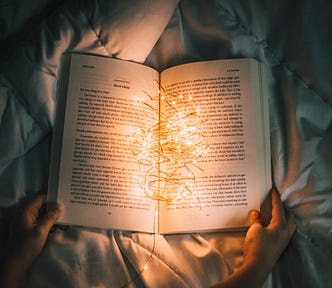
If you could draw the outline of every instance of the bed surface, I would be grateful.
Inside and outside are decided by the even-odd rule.
[[[47,0],[15,1],[3,0],[0,4],[0,39],[1,43],[0,72],[0,233],[2,241],[6,234],[6,221],[15,211],[15,205],[22,199],[47,190],[51,135],[56,104],[55,90],[60,57],[65,51],[88,52],[143,63],[159,70],[178,64],[202,60],[251,57],[266,64],[268,76],[273,181],[286,205],[296,216],[297,230],[289,246],[265,283],[264,287],[332,287],[331,267],[332,263],[332,106],[332,3],[325,1],[220,1],[161,1],[142,0],[138,1],[51,1]],[[166,236],[72,227],[65,230],[58,229],[52,233],[43,252],[27,275],[24,287],[128,287],[205,287],[224,278],[242,263],[242,248],[245,232],[202,233]],[[149,269],[142,270],[146,263]]]

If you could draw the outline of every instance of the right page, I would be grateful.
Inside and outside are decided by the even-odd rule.
[[[181,97],[187,97],[193,101],[195,109],[199,109],[204,127],[203,137],[206,142],[206,150],[198,160],[194,169],[195,177],[194,184],[189,190],[186,197],[169,202],[161,202],[159,223],[160,233],[176,233],[223,229],[228,228],[238,228],[247,226],[248,213],[250,209],[259,209],[261,203],[271,186],[270,153],[268,111],[266,82],[264,70],[260,63],[252,59],[238,59],[234,60],[220,60],[194,63],[177,66],[166,70],[161,73],[161,86],[167,98],[167,93]],[[162,113],[172,115],[173,110],[161,105]]]

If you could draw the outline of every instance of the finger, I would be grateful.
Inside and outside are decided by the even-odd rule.
[[[45,195],[39,194],[30,200],[26,203],[25,204],[22,209],[22,217],[21,221],[26,225],[30,227],[31,226],[35,224],[39,216],[40,212],[40,211],[45,203],[46,203],[46,199]]]
[[[254,224],[259,224],[263,226],[264,226],[264,224],[261,213],[259,211],[255,210],[250,210],[249,213],[249,222],[251,227]]]
[[[270,224],[275,225],[277,225],[286,221],[285,212],[279,193],[274,189],[272,191],[272,217],[270,223]]]
[[[46,213],[42,216],[38,224],[40,228],[41,229],[46,233],[48,233],[57,220],[58,220],[62,213],[64,209],[64,208],[63,204],[59,203],[49,203],[47,209]]]
[[[46,196],[42,194],[39,194],[37,195],[28,201],[27,201],[22,209],[23,211],[27,211],[28,212],[35,209],[36,208],[40,209],[45,202],[46,204]]]

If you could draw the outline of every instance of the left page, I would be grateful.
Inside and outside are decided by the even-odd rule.
[[[58,104],[52,151],[49,187],[49,200],[61,202],[65,205],[65,211],[59,221],[61,223],[93,227],[148,232],[154,232],[156,228],[155,213],[156,203],[145,196],[139,182],[141,173],[132,152],[132,136],[135,130],[142,127],[151,125],[156,122],[155,113],[136,100],[147,94],[155,94],[159,75],[157,71],[139,64],[98,56],[75,54],[70,54],[63,56],[58,89]]]

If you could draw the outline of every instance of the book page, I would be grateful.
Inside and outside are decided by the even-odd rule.
[[[204,137],[207,142],[208,148],[197,163],[198,169],[193,168],[196,179],[194,185],[190,190],[189,196],[172,203],[162,203],[160,213],[160,229],[162,233],[211,230],[227,228],[243,227],[247,225],[247,218],[249,209],[260,209],[261,194],[267,194],[267,180],[270,174],[270,170],[266,164],[270,159],[264,160],[267,156],[262,150],[265,145],[269,145],[268,140],[269,135],[261,131],[266,125],[255,123],[266,121],[261,114],[261,101],[259,91],[259,71],[257,62],[247,59],[231,60],[201,62],[183,65],[168,69],[161,74],[161,85],[166,91],[181,95],[181,97],[192,97],[202,116],[205,120],[205,128]],[[164,113],[173,113],[164,107]]]
[[[95,227],[151,232],[155,229],[155,216],[156,203],[146,197],[139,183],[142,171],[140,171],[132,151],[132,136],[135,129],[155,123],[157,115],[136,100],[147,93],[155,94],[157,89],[155,84],[159,79],[159,73],[153,69],[137,64],[103,57],[73,54],[65,56],[70,63],[67,95],[60,95],[59,103],[63,102],[65,106],[65,116],[57,115],[57,120],[61,122],[61,117],[64,118],[63,131],[62,143],[58,143],[62,148],[54,147],[54,151],[62,150],[61,155],[52,158],[60,157],[58,167],[51,167],[51,181],[53,185],[50,189],[51,198],[65,204],[65,212],[58,222]],[[58,185],[54,184],[53,178],[58,180]],[[59,91],[65,90],[60,87]]]

